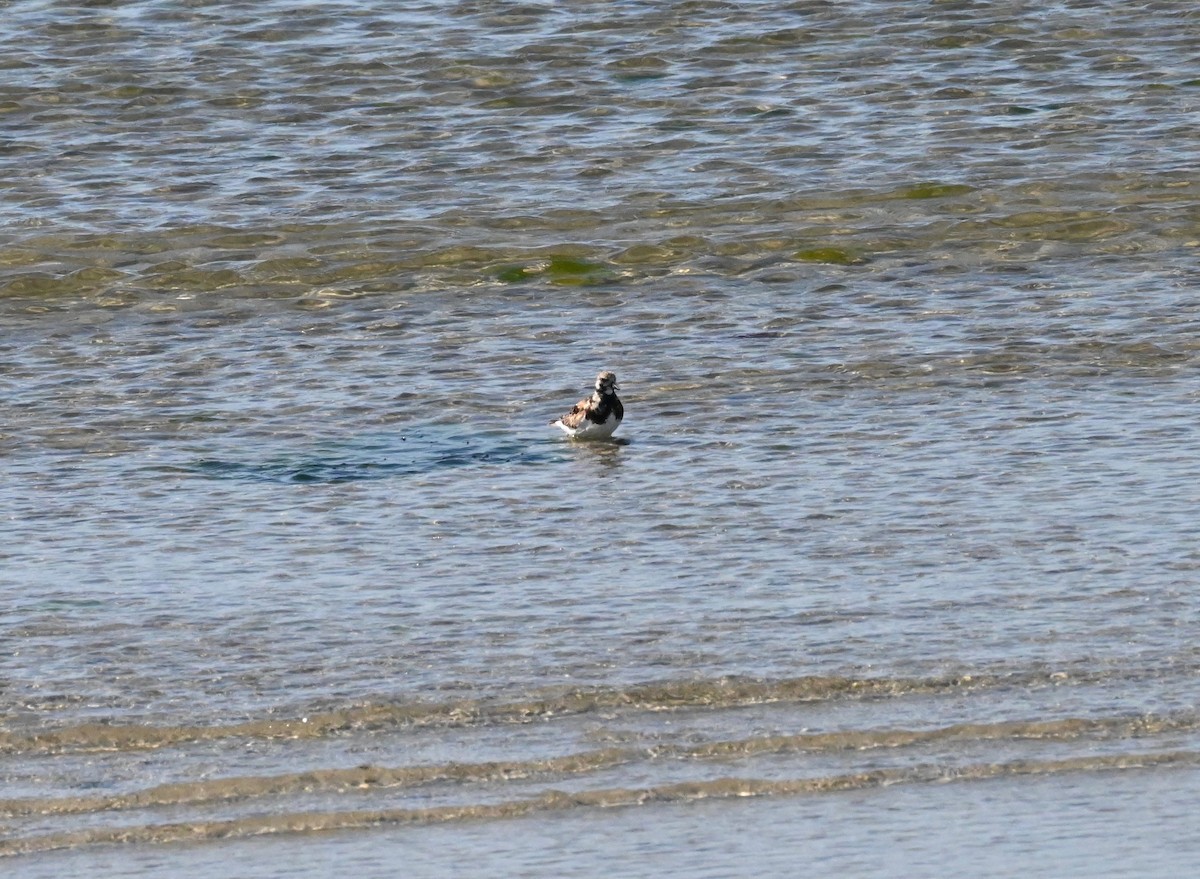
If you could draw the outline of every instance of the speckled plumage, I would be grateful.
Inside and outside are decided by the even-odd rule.
[[[550,422],[553,426],[557,426],[573,439],[605,439],[611,436],[623,419],[624,407],[617,394],[616,374],[609,371],[602,371],[596,378],[593,394],[577,403],[568,413]]]

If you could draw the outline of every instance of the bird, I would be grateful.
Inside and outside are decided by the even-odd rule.
[[[559,427],[572,439],[585,440],[608,439],[620,424],[624,414],[624,407],[617,395],[617,377],[612,371],[602,371],[596,377],[593,395],[580,401],[566,414],[549,422],[553,426]]]

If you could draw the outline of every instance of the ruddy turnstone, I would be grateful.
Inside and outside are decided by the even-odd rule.
[[[623,419],[624,407],[617,395],[616,374],[610,371],[599,372],[595,382],[595,391],[591,396],[580,401],[567,414],[549,423],[562,429],[572,439],[588,440],[609,438]]]

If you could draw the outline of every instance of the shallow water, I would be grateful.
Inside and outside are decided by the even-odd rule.
[[[52,856],[23,875],[53,877],[81,869],[114,876],[127,869],[141,873],[180,863],[201,876],[214,872],[236,856],[239,869],[261,876],[289,876],[295,868],[278,859],[303,854],[313,873],[347,869],[379,876],[403,862],[406,873],[419,877],[452,875],[462,870],[464,851],[473,853],[478,872],[579,877],[602,875],[596,866],[621,875],[749,876],[794,871],[802,855],[806,868],[865,877],[887,877],[904,874],[1008,877],[1018,868],[1064,877],[1125,876],[1135,871],[1162,876],[1200,849],[1195,830],[1180,821],[1194,806],[1195,770],[1057,779],[1031,778],[1009,789],[992,783],[900,787],[819,797],[657,805],[653,822],[639,809],[561,815],[538,821],[536,829],[510,822],[428,827],[376,835],[370,848],[355,834],[295,840],[257,839],[204,847],[78,852]],[[1140,804],[1121,833],[1114,833],[1109,809],[1113,800]]]
[[[1186,800],[1200,755],[1197,674],[1198,351],[1196,14],[1187,4],[555,4],[258,4],[148,2],[70,7],[30,2],[5,9],[0,277],[0,509],[8,525],[0,553],[0,850],[20,875],[161,873],[274,875],[278,864],[336,859],[382,875],[381,851],[426,852],[412,869],[445,875],[444,849],[505,869],[516,847],[548,859],[516,862],[524,871],[589,876],[595,850],[662,872],[762,874],[801,860],[860,875],[885,875],[893,862],[941,872],[970,852],[974,875],[1010,875],[1040,853],[1059,875],[1107,875],[1096,864],[1136,862],[1144,876],[1176,876],[1196,848]],[[619,444],[569,444],[546,425],[584,393],[601,367],[618,371],[627,412]],[[1099,842],[1093,806],[1115,823],[1178,846]],[[739,846],[749,824],[782,841],[773,849]]]

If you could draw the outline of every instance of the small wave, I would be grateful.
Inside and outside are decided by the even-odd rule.
[[[1000,687],[1036,687],[1088,682],[1097,676],[1081,672],[1034,671],[1008,674],[975,674],[920,678],[878,678],[842,676],[810,676],[782,679],[723,678],[652,683],[623,687],[582,688],[538,694],[517,701],[468,700],[364,704],[312,713],[302,717],[257,719],[222,725],[154,725],[89,723],[30,732],[0,731],[0,753],[20,754],[153,749],[194,742],[238,738],[263,739],[312,739],[354,730],[371,730],[410,726],[452,726],[522,723],[615,710],[658,711],[729,708],[756,704],[890,698],[990,689]]]
[[[775,780],[756,778],[723,777],[634,788],[614,788],[567,792],[551,789],[526,798],[492,803],[413,808],[278,813],[237,818],[74,830],[0,841],[0,857],[101,844],[199,842],[275,834],[298,834],[373,828],[388,825],[429,825],[468,821],[506,820],[535,814],[591,808],[629,807],[713,799],[815,795],[878,788],[890,785],[972,781],[1085,772],[1101,772],[1200,764],[1200,752],[1186,750],[1116,755],[1093,755],[1052,760],[1024,760],[951,766],[924,764],[818,777]]]
[[[905,748],[949,742],[1014,741],[1019,740],[1072,741],[1084,738],[1127,739],[1200,730],[1200,716],[1190,714],[1168,717],[1145,716],[1097,718],[1063,718],[1053,720],[958,724],[926,730],[896,729],[857,730],[765,736],[691,744],[659,744],[647,747],[611,747],[541,759],[390,767],[367,765],[350,768],[313,769],[270,776],[235,777],[165,784],[125,794],[48,798],[0,799],[0,816],[64,815],[210,803],[322,791],[342,792],[419,786],[442,782],[481,783],[583,775],[627,764],[665,760],[707,761],[768,755]]]

